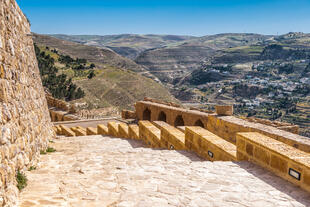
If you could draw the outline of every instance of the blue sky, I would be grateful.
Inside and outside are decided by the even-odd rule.
[[[33,32],[44,34],[53,34],[57,33],[68,34],[96,34],[100,35],[129,33],[132,34],[173,34],[201,36],[205,35],[230,32],[235,33],[240,32],[270,34],[283,34],[289,32],[301,32],[310,33],[310,0],[17,0],[18,4],[31,21]]]

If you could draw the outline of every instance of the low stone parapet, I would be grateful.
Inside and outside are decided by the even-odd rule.
[[[112,136],[113,137],[119,137],[119,132],[118,127],[119,123],[113,122],[108,122],[108,135]]]
[[[97,132],[97,128],[91,127],[87,127],[86,130],[86,134],[89,135],[97,135],[98,133]]]
[[[65,114],[63,117],[63,121],[72,121],[79,120],[79,117],[75,116],[77,115],[69,114]]]
[[[135,124],[132,124],[128,126],[128,132],[129,138],[138,140],[139,138],[140,140],[139,131],[139,126]]]
[[[165,147],[161,142],[160,130],[149,121],[139,121],[139,133],[140,139],[144,141],[148,146],[154,148],[158,148]]]
[[[102,124],[98,124],[100,125],[97,125],[97,130],[98,134],[103,135],[108,135],[109,134],[108,129],[108,127]]]
[[[207,130],[203,128],[193,126],[195,127],[186,127],[185,134],[185,144],[188,149],[195,152],[200,156],[208,160],[213,161],[237,161],[237,151],[236,146],[229,142],[221,138]]]
[[[69,128],[65,126],[61,125],[60,126],[62,130],[62,135],[69,136],[67,137],[71,137],[75,136],[75,133]]]
[[[170,125],[165,122],[161,121],[155,121],[154,124],[156,126],[161,130],[161,142],[164,147],[168,149],[175,150],[184,150],[186,149],[185,142],[185,134],[178,129]]]
[[[293,125],[291,126],[284,126],[276,127],[281,130],[282,130],[296,134],[299,134],[299,126],[297,125]]]
[[[177,128],[184,133],[185,133],[185,128],[187,127],[183,126],[178,126]]]
[[[82,127],[78,126],[79,127],[74,127],[70,129],[75,132],[76,136],[86,136],[87,134],[86,129]]]
[[[122,138],[130,138],[128,132],[128,125],[124,123],[120,123],[118,126],[119,137]]]
[[[231,105],[217,105],[215,106],[216,112],[219,115],[229,116],[233,115],[233,106]]]
[[[122,110],[122,118],[125,119],[136,119],[137,118],[136,113],[135,111],[126,110]]]
[[[310,192],[310,156],[309,154],[276,140],[262,134],[254,132],[246,132],[242,133],[237,133],[237,141],[238,157],[246,159],[255,163],[263,167],[268,169],[276,174],[281,177],[297,185]]]

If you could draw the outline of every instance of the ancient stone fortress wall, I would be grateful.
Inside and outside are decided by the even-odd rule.
[[[79,120],[79,117],[73,114],[76,113],[76,109],[75,106],[62,100],[57,99],[53,97],[52,96],[48,91],[45,91],[46,94],[45,94],[48,106],[51,119],[52,122],[64,121],[68,121]]]
[[[178,107],[168,106],[166,105],[148,101],[140,101],[135,104],[136,110],[136,115],[139,120],[164,121],[173,126],[199,126],[203,127],[234,144],[236,143],[236,134],[239,132],[258,132],[287,144],[291,146],[306,152],[310,152],[310,139],[272,126],[240,119],[234,116],[225,115],[225,116],[214,113],[206,113],[195,110],[190,110]],[[232,112],[228,107],[227,111],[231,114]]]
[[[16,200],[18,193],[15,176],[18,171],[22,171],[35,164],[40,154],[40,150],[46,149],[49,139],[54,137],[46,100],[40,77],[33,45],[29,23],[27,19],[19,8],[15,0],[1,0],[0,3],[0,153],[0,206],[12,206]]]

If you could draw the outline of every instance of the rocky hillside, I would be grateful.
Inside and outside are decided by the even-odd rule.
[[[119,68],[128,69],[137,72],[145,72],[145,69],[131,60],[121,56],[110,49],[105,47],[101,48],[80,44],[73,42],[59,39],[49,36],[45,35],[33,34],[33,41],[39,45],[44,45],[52,48],[56,48],[64,53],[74,57],[84,58],[92,62],[104,64]]]
[[[69,78],[79,87],[85,92],[85,97],[72,101],[83,108],[94,109],[92,108],[112,107],[116,107],[120,109],[131,108],[136,101],[141,100],[146,96],[164,100],[177,102],[176,100],[163,85],[136,72],[144,72],[143,68],[132,61],[117,54],[109,49],[101,49],[91,46],[87,46],[62,40],[55,38],[42,35],[34,35],[34,41],[44,53],[55,60],[55,65],[58,70],[58,75],[64,74]],[[65,63],[63,58],[72,60],[72,64]],[[77,61],[85,60],[85,64],[76,64]],[[90,77],[91,72],[94,71],[93,75]]]
[[[132,34],[110,35],[101,36],[97,35],[68,35],[56,34],[51,36],[65,40],[80,43],[86,45],[90,45],[102,48],[109,48],[123,56],[131,59],[135,59],[142,52],[148,49],[164,47],[164,46],[171,45],[188,40],[193,39],[196,37],[189,36],[167,35],[142,35]]]

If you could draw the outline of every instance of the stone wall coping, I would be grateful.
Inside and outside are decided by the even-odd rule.
[[[101,121],[112,120],[116,120],[121,122],[126,123],[125,121],[120,119],[117,117],[107,117],[109,118],[93,119],[78,120],[72,121],[67,121],[57,122],[53,122],[54,125],[66,124],[77,123],[89,122],[96,121]]]
[[[137,103],[137,104],[141,103],[142,104],[148,105],[155,106],[167,109],[181,111],[179,112],[189,113],[202,116],[207,116],[211,114],[208,113],[195,110],[193,110],[182,108],[175,107],[157,103],[146,101],[140,101],[138,102]]]
[[[219,119],[235,124],[239,125],[243,125],[244,127],[253,128],[260,130],[268,134],[275,134],[277,135],[293,141],[295,141],[301,144],[309,145],[310,147],[310,139],[306,137],[282,130],[278,129],[278,128],[262,124],[258,123],[251,122],[232,116],[224,116],[212,115],[210,116],[214,116]]]

